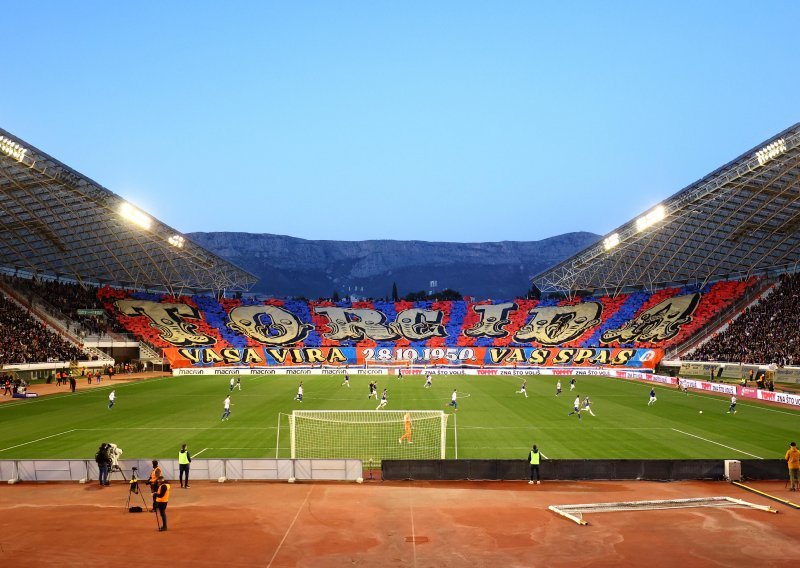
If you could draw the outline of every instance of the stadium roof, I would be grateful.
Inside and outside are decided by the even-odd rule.
[[[166,290],[173,293],[209,291],[246,291],[257,281],[256,277],[195,244],[167,225],[132,207],[117,195],[0,128],[0,268],[26,273],[70,278],[82,282],[105,283],[129,287]]]
[[[800,258],[800,122],[749,151],[665,200],[656,208],[621,226],[594,245],[532,278],[533,283],[544,293],[589,291],[613,294],[635,286],[650,290],[693,282],[698,284],[776,271],[794,271]]]

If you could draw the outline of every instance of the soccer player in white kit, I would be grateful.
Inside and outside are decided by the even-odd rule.
[[[110,409],[114,406],[115,402],[116,395],[115,394],[115,390],[112,390],[109,395],[108,398],[108,409]]]
[[[730,404],[728,412],[729,413],[735,414],[736,413],[736,409],[737,399],[735,395],[731,396]]]
[[[432,384],[432,378],[430,372],[426,373],[426,381],[424,385],[425,388],[431,388]]]
[[[574,408],[572,412],[568,413],[568,417],[574,414],[578,415],[579,420],[583,418],[582,417],[580,411],[580,396],[578,395],[575,400],[573,404]]]
[[[386,388],[384,388],[382,394],[380,402],[376,410],[380,409],[384,407],[388,404],[388,393]]]
[[[519,391],[516,391],[516,394],[524,394],[526,399],[528,396],[526,390],[527,380],[524,380],[521,386]]]
[[[304,383],[300,382],[295,400],[301,402],[303,402],[303,384]]]
[[[455,388],[451,396],[451,401],[448,405],[448,406],[452,406],[454,408],[454,412],[458,412],[457,399],[457,391]]]

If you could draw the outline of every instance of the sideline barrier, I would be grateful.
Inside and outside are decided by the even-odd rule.
[[[539,471],[544,480],[724,480],[724,460],[542,460]],[[191,462],[190,480],[258,480],[355,481],[363,476],[362,460],[272,459],[196,459]],[[382,480],[528,480],[530,464],[525,460],[382,460]],[[0,479],[24,482],[71,481],[98,481],[98,465],[92,460],[0,460]],[[773,480],[787,478],[787,464],[782,459],[764,460],[740,460],[743,478],[750,480]],[[138,467],[138,480],[144,481],[152,470],[151,460],[121,460],[120,464],[126,480],[130,480],[132,468]],[[158,460],[168,481],[178,479],[178,460]],[[108,479],[115,481],[122,481],[120,472],[113,472]]]
[[[324,459],[193,459],[190,468],[190,480],[218,480],[223,477],[229,480],[288,480],[292,478],[298,480],[355,481],[363,476],[362,460],[352,459],[328,460]],[[67,460],[0,460],[0,479],[24,482],[64,481],[98,481],[99,470],[95,460]],[[133,467],[139,468],[137,478],[141,481],[146,480],[152,469],[152,460],[120,460],[119,464],[125,479],[130,480]],[[177,460],[158,460],[167,480],[177,480],[179,469]],[[109,474],[109,480],[122,480],[119,470]]]
[[[720,480],[724,478],[724,460],[543,460],[540,465],[540,473],[543,480],[652,480],[656,481],[677,480]],[[382,476],[384,480],[525,480],[529,478],[530,467],[526,460],[382,460]],[[787,474],[787,465],[782,459],[770,460],[741,460],[743,476],[748,479],[784,479]]]

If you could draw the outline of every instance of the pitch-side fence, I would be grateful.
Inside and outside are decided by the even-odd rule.
[[[343,459],[193,459],[190,465],[190,480],[323,480],[356,481],[363,476],[363,466],[361,460]],[[95,460],[63,460],[0,460],[0,480],[26,482],[59,481],[98,481],[99,470]],[[152,460],[119,460],[119,469],[110,473],[109,480],[130,480],[133,467],[138,469],[137,476],[139,480],[147,479],[152,469]],[[178,460],[160,460],[159,464],[167,480],[177,480],[179,476]]]

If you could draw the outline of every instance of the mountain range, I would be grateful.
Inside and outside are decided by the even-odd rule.
[[[336,292],[342,297],[373,298],[389,298],[396,283],[400,298],[412,292],[451,289],[475,298],[511,298],[524,296],[530,288],[530,277],[552,266],[596,242],[601,236],[586,232],[573,232],[537,241],[511,241],[480,243],[462,243],[380,240],[354,241],[308,240],[288,236],[234,232],[197,232],[186,235],[194,242],[259,277],[251,291],[258,294],[285,297],[328,298]]]

